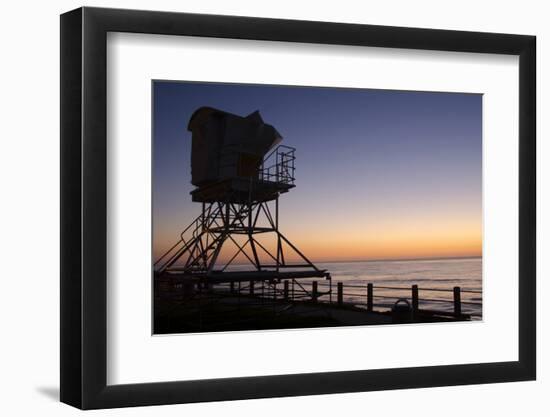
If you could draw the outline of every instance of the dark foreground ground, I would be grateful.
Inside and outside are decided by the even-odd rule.
[[[248,330],[286,329],[386,324],[410,322],[411,316],[395,316],[388,312],[371,312],[349,305],[342,307],[324,303],[314,303],[310,301],[301,301],[288,302],[255,297],[220,294],[205,294],[189,298],[173,296],[156,297],[154,307],[154,334]],[[427,322],[450,321],[448,319],[431,315],[421,315],[413,321],[418,322]]]

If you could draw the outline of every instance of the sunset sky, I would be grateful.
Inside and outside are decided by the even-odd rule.
[[[155,258],[176,241],[180,233],[200,212],[200,204],[191,202],[190,163],[191,133],[186,130],[189,118],[198,107],[209,106],[244,116],[258,109],[266,122],[273,125],[284,138],[282,143],[296,148],[296,188],[280,197],[280,230],[313,261],[481,256],[482,235],[482,95],[473,94],[437,93],[355,89],[297,87],[155,81],[153,107],[153,250]]]

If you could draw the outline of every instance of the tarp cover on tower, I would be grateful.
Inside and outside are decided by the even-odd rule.
[[[194,112],[189,121],[188,130],[192,132],[191,172],[193,185],[202,186],[230,178],[243,177],[258,177],[258,171],[264,157],[271,148],[281,141],[282,137],[272,125],[265,124],[258,110],[245,117],[239,116],[209,107],[201,107]]]

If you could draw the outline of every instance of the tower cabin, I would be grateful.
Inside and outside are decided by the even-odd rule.
[[[271,125],[264,122],[258,110],[244,117],[209,107],[201,107],[194,112],[189,121],[188,129],[192,134],[191,169],[191,183],[196,187],[191,193],[193,201],[208,203],[216,202],[235,203],[242,203],[273,200],[281,193],[286,192],[294,186],[294,149],[286,146],[277,146],[282,139],[281,134]]]

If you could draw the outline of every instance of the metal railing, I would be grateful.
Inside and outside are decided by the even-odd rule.
[[[284,145],[279,145],[264,157],[258,169],[258,179],[262,181],[278,183],[282,184],[293,185],[295,180],[295,148]],[[247,153],[244,149],[242,145],[236,144],[229,144],[223,146],[220,151],[220,169],[231,168],[235,171],[238,164],[238,158],[228,156],[237,156],[241,153]]]
[[[337,282],[337,304],[341,305],[346,304],[353,304],[364,308],[368,311],[374,311],[377,309],[391,310],[394,304],[397,300],[404,299],[410,302],[413,314],[422,312],[459,317],[469,316],[474,317],[481,317],[481,312],[474,311],[482,308],[482,303],[475,301],[463,301],[461,295],[464,294],[482,294],[481,290],[465,289],[457,286],[450,288],[418,287],[418,285],[412,285],[409,287],[376,285],[372,283],[367,283],[362,285],[354,284],[345,284],[342,282]],[[433,296],[421,296],[424,294],[435,292],[453,294],[448,298],[433,298]],[[426,304],[433,304],[440,305],[443,307],[436,309],[431,309],[425,308]],[[469,311],[466,312],[463,306],[466,306]],[[326,285],[323,282],[319,285]],[[364,290],[358,293],[357,290]],[[378,293],[374,293],[376,289]]]
[[[378,312],[389,311],[397,301],[405,299],[410,303],[413,315],[421,313],[453,317],[457,319],[471,317],[481,318],[481,312],[475,311],[481,308],[482,302],[462,300],[461,294],[482,294],[481,290],[463,289],[457,286],[450,288],[419,287],[415,285],[407,287],[376,285],[372,283],[359,284],[346,284],[342,282],[336,282],[336,291],[333,291],[333,286],[332,280],[321,281],[301,282],[297,280],[282,280],[281,282],[273,281],[237,281],[211,285],[208,289],[232,294],[249,296],[267,300],[297,302],[304,301],[316,303],[326,303],[341,307],[351,306],[360,308],[370,312]],[[434,292],[452,294],[449,298],[435,298],[431,296],[421,297],[422,294]],[[427,304],[443,305],[441,309],[434,309],[426,308]]]
[[[263,181],[273,182],[282,184],[293,185],[295,180],[295,148],[284,145],[279,145],[263,159],[259,172],[259,179]]]

